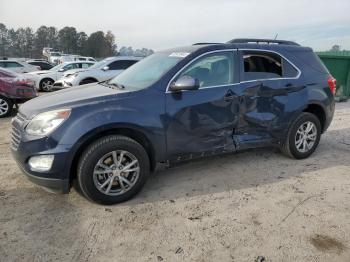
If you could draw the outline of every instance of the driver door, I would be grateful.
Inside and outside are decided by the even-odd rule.
[[[185,75],[190,76],[199,80],[200,85],[199,90],[173,92],[167,90],[166,95],[167,126],[166,129],[167,149],[169,160],[179,160],[191,158],[208,154],[218,153],[235,150],[232,137],[234,129],[238,122],[239,102],[235,90],[238,86],[238,76],[239,72],[236,51],[230,50],[209,53],[196,59],[183,69],[177,75],[173,80],[174,81]]]

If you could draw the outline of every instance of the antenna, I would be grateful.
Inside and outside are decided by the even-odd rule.
[[[278,36],[278,32],[275,36],[274,40],[276,40]]]

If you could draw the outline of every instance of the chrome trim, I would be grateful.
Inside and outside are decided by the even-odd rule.
[[[206,89],[220,87],[236,85],[243,83],[248,83],[257,81],[265,81],[278,80],[299,79],[301,75],[301,71],[296,65],[283,55],[280,53],[276,51],[264,49],[257,49],[247,48],[241,49],[235,48],[237,49],[226,49],[210,51],[202,54],[198,56],[190,61],[177,72],[171,79],[168,83],[165,94],[166,93],[173,93],[173,92],[169,90],[170,85],[175,78],[188,66],[200,58],[208,54],[220,52],[225,52],[230,51],[234,52],[243,51],[257,51],[274,53],[278,55],[284,59],[289,63],[297,70],[298,74],[296,77],[286,77],[274,78],[260,79],[252,80],[240,81],[236,83],[229,84],[223,85],[211,86],[200,88],[201,89]],[[180,92],[190,91],[188,90],[184,90]]]

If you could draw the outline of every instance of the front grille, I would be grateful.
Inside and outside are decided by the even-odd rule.
[[[24,124],[26,119],[24,115],[20,113],[18,113],[15,118],[14,117],[12,122],[11,141],[11,148],[16,151],[21,141],[21,130]]]

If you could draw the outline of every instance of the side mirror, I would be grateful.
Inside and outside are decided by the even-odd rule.
[[[179,92],[177,91],[188,90],[195,90],[199,89],[199,80],[190,76],[185,75],[185,76],[180,77],[178,80],[170,84],[170,91]]]
[[[110,69],[108,68],[110,67],[106,66],[101,69],[104,71],[108,71]]]
[[[57,71],[59,72],[64,72],[65,70],[66,69],[62,68]]]

